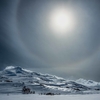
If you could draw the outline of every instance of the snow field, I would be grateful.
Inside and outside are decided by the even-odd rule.
[[[43,95],[29,94],[24,94],[26,95],[20,94],[15,95],[9,94],[10,95],[5,94],[1,95],[0,93],[0,100],[100,100],[100,94],[94,94],[80,95],[57,95],[51,96]]]

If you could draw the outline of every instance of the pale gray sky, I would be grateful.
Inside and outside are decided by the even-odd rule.
[[[100,67],[100,20],[100,1],[98,0],[8,0],[0,0],[0,69],[4,69],[6,66],[11,65],[21,66],[25,68],[44,73],[54,74],[63,77],[69,77],[73,76],[77,78],[94,79],[92,80],[100,81],[100,71],[99,73]],[[60,33],[63,35],[57,34],[49,28],[49,17],[53,10],[57,8],[58,7],[63,7],[72,11],[73,15],[72,17],[75,17],[75,21],[76,25],[74,30],[70,32],[66,32],[66,34]]]

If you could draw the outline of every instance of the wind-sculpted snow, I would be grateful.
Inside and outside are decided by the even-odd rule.
[[[100,83],[98,82],[93,81],[91,80],[92,81],[87,81],[83,79],[75,80],[68,80],[60,77],[54,76],[56,75],[43,74],[35,72],[25,69],[24,69],[20,67],[9,66],[4,69],[4,70],[0,72],[0,93],[22,93],[22,88],[25,86],[29,88],[30,88],[31,91],[35,91],[35,93],[39,93],[40,95],[40,93],[44,94],[50,92],[50,93],[59,94],[75,94],[79,93],[77,94],[83,93],[81,94],[86,93],[99,93],[100,89]]]

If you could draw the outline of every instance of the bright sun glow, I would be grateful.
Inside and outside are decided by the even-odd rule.
[[[63,8],[64,9],[57,9],[52,12],[50,18],[50,26],[52,30],[56,33],[64,34],[70,32],[74,30],[75,26],[75,17],[73,13],[69,10],[67,10]]]

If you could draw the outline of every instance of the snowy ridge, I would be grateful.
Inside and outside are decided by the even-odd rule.
[[[86,80],[81,78],[77,80],[76,81],[76,82],[86,86],[96,86],[100,85],[100,82],[96,82],[92,80]]]
[[[75,93],[73,94],[82,93],[92,93],[99,92],[100,90],[100,83],[98,82],[97,82],[90,80],[79,79],[75,81],[76,80],[67,80],[65,79],[54,75],[44,74],[39,73],[35,72],[15,66],[9,66],[4,69],[4,70],[0,72],[0,93],[22,93],[22,87],[25,86],[29,87],[31,90],[36,92],[37,93],[42,93],[40,92],[45,93],[50,92],[64,94],[68,94],[68,93],[72,94]],[[6,90],[5,88],[6,86]]]

